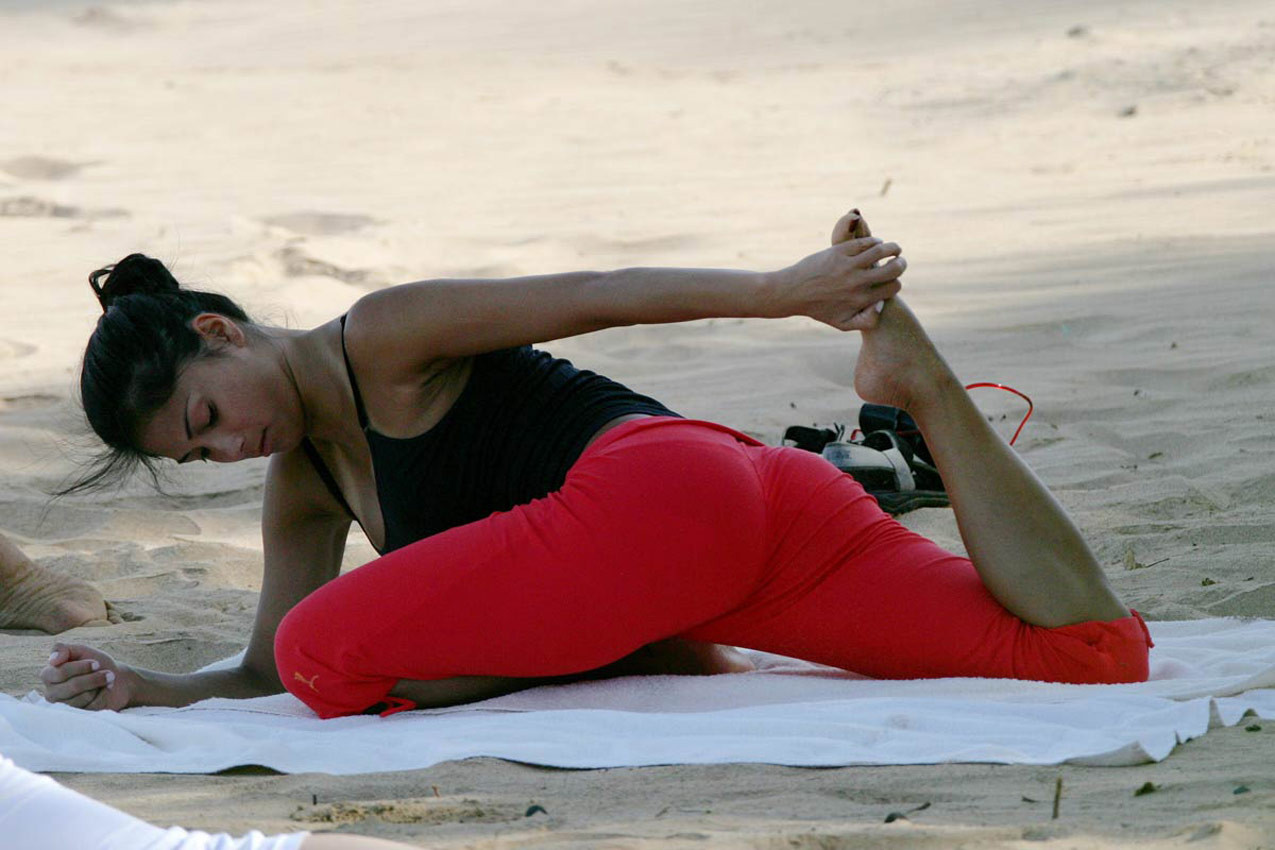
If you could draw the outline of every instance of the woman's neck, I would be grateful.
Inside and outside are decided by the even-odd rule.
[[[361,440],[361,432],[351,393],[342,350],[340,320],[334,320],[309,330],[296,330],[273,327],[259,327],[270,346],[276,351],[281,375],[299,399],[305,436],[316,440],[343,444]]]

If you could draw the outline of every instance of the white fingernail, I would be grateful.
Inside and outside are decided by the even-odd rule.
[[[114,683],[115,679],[115,673],[111,671],[107,671],[105,674],[107,684],[106,686],[108,689],[112,687]]]
[[[96,660],[92,660],[90,665],[91,671],[96,672],[100,668],[100,664]]]
[[[885,301],[880,301],[882,302],[877,302],[874,306],[874,308],[877,313],[882,313],[884,306]]]
[[[55,652],[51,653],[48,659],[47,663],[52,664],[58,657],[59,653],[55,651]]]

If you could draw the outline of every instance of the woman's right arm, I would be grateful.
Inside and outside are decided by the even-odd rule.
[[[212,697],[247,698],[282,692],[274,660],[273,645],[276,628],[286,613],[312,591],[338,575],[351,520],[329,492],[301,450],[273,456],[266,483],[263,510],[264,577],[253,630],[244,659],[238,667],[219,671],[173,674],[131,667],[117,662],[107,654],[87,646],[58,643],[41,675],[48,700],[81,708],[118,710],[130,706],[182,706]]]

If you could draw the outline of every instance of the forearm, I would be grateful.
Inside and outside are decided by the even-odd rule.
[[[600,320],[607,326],[667,323],[707,318],[751,318],[784,315],[773,294],[770,275],[751,271],[712,269],[635,267],[597,274],[584,284],[592,290],[587,300],[597,305]]]
[[[344,339],[348,355],[376,363],[384,376],[399,372],[417,381],[421,370],[442,359],[464,357],[505,348],[548,341],[618,326],[667,323],[715,317],[731,318],[808,316],[844,330],[871,326],[864,311],[899,293],[898,279],[906,267],[897,245],[870,237],[842,242],[774,272],[639,267],[607,272],[573,272],[494,280],[436,279],[386,288],[362,297],[347,313]]]
[[[120,676],[130,678],[131,694],[130,705],[179,707],[213,697],[241,699],[270,695],[282,692],[283,688],[276,677],[263,675],[245,667],[239,667],[223,670],[182,674],[174,674],[137,668],[123,667]]]
[[[347,313],[346,347],[391,371],[400,362],[410,372],[438,358],[461,357],[514,346],[548,341],[618,326],[667,323],[714,317],[753,317],[792,315],[773,274],[715,269],[633,268],[607,272],[585,271],[494,280],[438,279],[381,290],[364,297]]]

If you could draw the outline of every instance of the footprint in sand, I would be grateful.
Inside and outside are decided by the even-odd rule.
[[[815,349],[801,356],[801,361],[807,372],[829,383],[853,391],[855,362],[840,345],[823,349]]]
[[[1275,526],[1266,523],[1256,524],[1213,524],[1192,530],[1190,542],[1202,545],[1257,545],[1275,542]]]
[[[355,231],[378,223],[376,219],[365,215],[320,212],[316,211],[297,211],[263,218],[262,222],[271,226],[284,228],[298,234],[309,236],[333,236]]]
[[[312,276],[330,277],[348,284],[367,287],[380,285],[381,281],[372,270],[346,268],[309,256],[296,246],[289,246],[278,251],[276,255],[283,265],[284,273],[289,277]]]
[[[0,522],[5,533],[31,540],[54,539],[64,539],[89,536],[106,525],[110,516],[97,507],[85,508],[68,504],[31,502],[6,496],[0,497]]]
[[[1208,389],[1244,389],[1265,385],[1275,381],[1275,367],[1262,367],[1256,369],[1230,372],[1222,375],[1210,382]]]
[[[687,364],[703,359],[704,351],[701,347],[674,343],[665,343],[657,345],[638,345],[613,348],[607,353],[622,362],[629,361],[666,362]]]
[[[108,7],[98,6],[92,6],[76,14],[71,19],[76,25],[97,30],[103,32],[126,33],[135,31],[144,27],[144,23],[138,20],[122,16]]]
[[[39,156],[23,156],[6,160],[0,162],[0,169],[11,176],[21,179],[54,181],[74,176],[86,166],[94,163],[81,163]]]
[[[1247,617],[1269,617],[1275,603],[1275,583],[1265,583],[1252,589],[1233,594],[1220,601],[1207,606],[1208,610],[1216,616]]]
[[[81,216],[82,212],[80,208],[29,196],[22,196],[12,198],[0,199],[0,217],[39,218],[76,218]]]
[[[349,824],[375,819],[388,823],[409,824],[431,824],[517,821],[525,815],[517,806],[487,803],[469,798],[457,799],[446,797],[427,797],[388,801],[338,802],[313,806],[301,806],[290,816],[294,820],[308,823]]]
[[[59,405],[64,399],[48,394],[36,393],[20,395],[0,397],[0,415],[50,411]],[[21,357],[26,356],[35,351],[34,347],[0,340],[0,361],[13,357]],[[24,350],[20,351],[15,355],[6,354],[6,348],[15,345],[21,346]],[[29,415],[23,419],[30,419]]]
[[[20,359],[36,352],[36,347],[22,342],[0,338],[0,360]],[[36,395],[7,398],[3,399],[4,406],[8,406],[12,402],[14,407],[21,406],[26,398],[38,401],[54,398],[50,396]],[[39,403],[34,403],[26,406],[41,406]]]
[[[1,397],[0,401],[5,409],[16,410],[31,410],[46,409],[60,403],[63,399],[56,395],[40,393]],[[25,356],[35,351],[34,347],[19,343],[9,343],[7,344],[21,346],[23,350],[18,356]],[[4,341],[0,341],[0,346],[5,345]]]
[[[20,196],[0,199],[0,217],[30,218],[98,219],[103,218],[124,217],[130,215],[127,211],[120,209],[103,209],[91,210],[62,204],[32,196]]]
[[[686,234],[669,234],[661,236],[628,239],[599,237],[592,235],[580,235],[569,241],[569,245],[582,255],[586,256],[611,254],[628,256],[651,257],[674,252],[689,250],[699,246],[704,242],[700,238]]]

